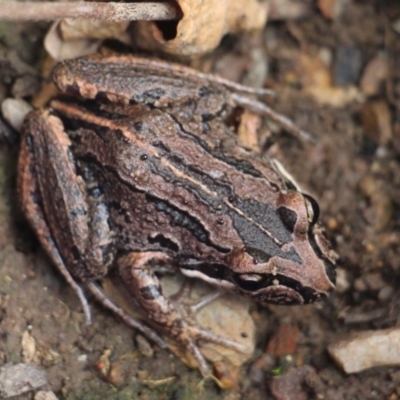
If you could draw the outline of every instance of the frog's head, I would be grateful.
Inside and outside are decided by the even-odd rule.
[[[268,239],[264,238],[264,246],[260,245],[256,247],[247,246],[243,250],[231,253],[229,262],[231,273],[230,279],[240,292],[260,302],[280,304],[299,304],[310,303],[328,295],[335,287],[335,264],[337,256],[330,246],[318,221],[319,209],[317,202],[310,196],[295,190],[282,190],[278,195],[275,209],[277,218],[274,222],[274,235]],[[258,220],[259,229],[263,230],[262,221]],[[260,241],[254,241],[257,245]]]

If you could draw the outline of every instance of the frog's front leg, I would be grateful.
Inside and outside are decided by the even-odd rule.
[[[37,110],[30,114],[25,122],[19,158],[18,187],[22,208],[41,242],[54,263],[77,293],[82,303],[87,319],[90,320],[89,307],[80,287],[75,281],[76,278],[84,281],[101,278],[105,273],[112,259],[112,241],[108,224],[108,213],[98,189],[90,182],[91,186],[85,188],[85,182],[76,172],[74,159],[70,151],[71,143],[60,119],[47,110]]]
[[[179,344],[188,350],[197,362],[204,377],[209,376],[210,372],[206,361],[200,351],[196,343],[198,339],[209,341],[231,348],[237,351],[243,352],[247,351],[246,347],[236,342],[217,335],[208,330],[189,325],[175,308],[173,304],[168,298],[163,295],[159,280],[153,271],[157,267],[168,264],[170,265],[172,260],[166,255],[160,252],[132,252],[120,257],[117,262],[119,268],[119,272],[124,282],[130,293],[138,302],[147,313],[148,318],[159,326],[161,330]]]

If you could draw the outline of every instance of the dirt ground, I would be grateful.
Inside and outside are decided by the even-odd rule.
[[[322,220],[339,258],[337,291],[328,299],[316,305],[289,307],[251,307],[257,326],[257,349],[252,360],[242,367],[237,388],[229,391],[220,390],[211,379],[200,386],[201,376],[197,370],[187,368],[180,360],[155,346],[149,354],[141,348],[133,331],[92,301],[93,325],[86,326],[78,299],[52,266],[16,206],[15,187],[17,144],[12,133],[2,132],[3,142],[0,146],[0,365],[23,362],[27,358],[47,371],[48,387],[60,399],[271,399],[380,399],[395,400],[400,398],[400,367],[376,367],[356,374],[347,374],[333,362],[327,351],[327,346],[350,333],[398,326],[400,301],[400,118],[400,34],[393,29],[400,16],[400,4],[395,1],[349,1],[332,21],[312,2],[307,16],[298,20],[270,21],[261,36],[247,35],[225,38],[221,47],[195,66],[213,65],[212,69],[223,75],[244,80],[250,84],[267,60],[269,70],[265,84],[276,91],[277,97],[270,103],[273,107],[316,136],[316,144],[307,143],[287,133],[260,138],[261,147],[279,159],[296,178],[306,192],[312,194],[319,202]],[[15,72],[10,58],[12,49],[25,62],[38,68],[45,55],[41,43],[48,25],[0,23],[0,101],[9,96],[20,73]],[[367,70],[373,60],[382,57],[386,66],[367,76]],[[29,345],[22,344],[22,336],[34,338],[35,350],[29,354]],[[33,399],[35,393],[31,392],[17,398]],[[110,362],[110,369],[105,375],[102,371]],[[245,68],[255,74],[240,74]]]

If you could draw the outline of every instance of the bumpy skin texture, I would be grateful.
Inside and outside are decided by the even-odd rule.
[[[333,290],[335,254],[331,250],[318,223],[318,206],[314,200],[298,191],[288,177],[280,172],[274,163],[238,145],[228,123],[237,117],[241,96],[250,89],[176,65],[133,57],[115,57],[101,58],[94,56],[58,64],[55,71],[55,82],[65,92],[80,97],[52,102],[52,110],[38,110],[29,115],[25,124],[20,157],[19,188],[24,209],[42,243],[58,267],[70,281],[92,282],[103,277],[112,265],[116,267],[132,295],[163,330],[188,348],[199,362],[203,362],[193,339],[203,336],[200,330],[186,325],[162,293],[157,278],[153,273],[154,265],[175,265],[188,276],[194,276],[261,301],[282,304],[300,304],[314,301]],[[257,101],[242,97],[245,104]]]

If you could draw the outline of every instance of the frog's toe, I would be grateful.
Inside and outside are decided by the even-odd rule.
[[[197,327],[189,327],[191,333],[196,339],[200,339],[204,340],[221,345],[239,352],[246,353],[253,350],[248,348],[249,347],[235,341],[216,334],[206,329],[201,328]]]

